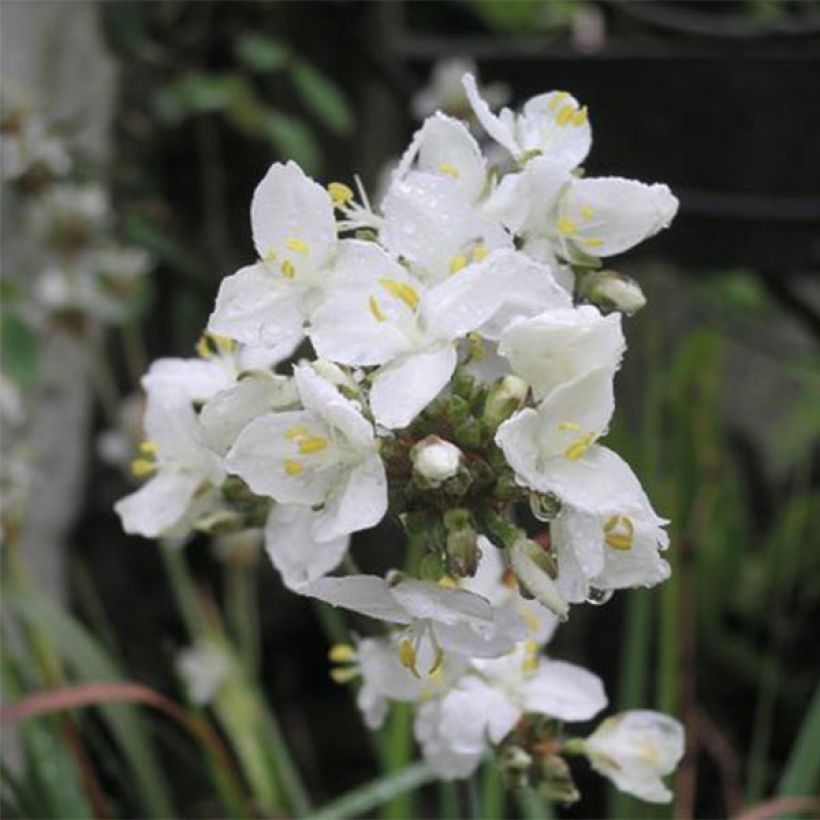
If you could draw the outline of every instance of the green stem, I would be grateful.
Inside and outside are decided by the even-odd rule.
[[[252,679],[256,678],[259,668],[259,624],[255,566],[238,561],[228,561],[226,579],[226,607],[233,634],[237,643],[245,670]]]

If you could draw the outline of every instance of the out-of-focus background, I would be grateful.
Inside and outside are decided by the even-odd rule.
[[[609,442],[636,467],[659,511],[670,519],[672,580],[659,588],[618,594],[602,608],[582,607],[559,633],[553,651],[602,675],[615,707],[653,707],[676,714],[687,728],[689,750],[676,779],[676,804],[660,813],[614,793],[581,766],[579,807],[540,807],[559,816],[737,816],[766,801],[797,817],[793,797],[817,794],[820,753],[817,628],[820,617],[820,488],[817,456],[820,427],[820,7],[814,2],[759,0],[724,2],[473,0],[426,2],[4,2],[0,8],[2,31],[2,507],[4,551],[4,700],[79,683],[133,680],[197,711],[181,683],[180,652],[218,632],[239,648],[245,677],[237,690],[251,705],[217,716],[215,739],[149,707],[109,707],[25,721],[4,735],[3,803],[10,816],[222,816],[233,797],[223,771],[237,769],[260,814],[275,815],[292,806],[286,764],[266,749],[280,733],[315,805],[415,758],[405,709],[397,709],[374,743],[360,722],[351,689],[331,682],[325,653],[339,626],[329,613],[285,591],[255,542],[201,537],[172,551],[123,534],[111,505],[135,486],[127,471],[138,435],[138,378],[156,356],[192,356],[221,278],[253,259],[248,210],[252,190],[273,160],[293,159],[322,182],[360,177],[373,195],[421,119],[436,108],[467,115],[455,77],[471,62],[498,101],[516,105],[542,90],[566,89],[589,107],[594,137],[587,173],[667,182],[682,202],[673,228],[609,264],[639,281],[650,304],[625,325],[630,350],[617,382],[619,406]],[[362,537],[355,550],[372,569],[393,566],[402,554],[395,532],[380,530]],[[398,797],[381,810],[386,817],[439,816],[436,790]],[[501,814],[538,811],[499,796],[489,775],[484,786]]]

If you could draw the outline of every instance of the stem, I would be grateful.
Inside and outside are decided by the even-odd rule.
[[[255,567],[239,560],[229,560],[227,566],[226,589],[226,609],[239,650],[243,665],[248,675],[255,679],[259,669],[259,626]]]

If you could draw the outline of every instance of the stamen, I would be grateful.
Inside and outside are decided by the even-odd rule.
[[[438,585],[445,588],[450,589],[457,587],[457,582],[451,577],[446,575],[441,577],[438,581]]]
[[[291,250],[302,255],[308,254],[310,249],[308,244],[303,240],[299,238],[288,238],[285,242],[286,247]]]
[[[581,209],[581,214],[584,219],[588,219],[592,217],[594,213],[594,209],[588,205],[584,205]]]
[[[359,668],[355,666],[347,666],[341,667],[332,668],[329,673],[331,678],[335,683],[342,684],[348,683],[358,677],[360,673]]]
[[[581,429],[580,425],[576,422],[568,421],[564,421],[557,426],[560,431],[577,431]]]
[[[263,253],[262,258],[264,262],[269,264],[273,263],[277,258],[278,254],[274,249],[269,249]]]
[[[375,296],[371,295],[368,300],[370,312],[378,322],[384,322],[388,318],[381,309]]]
[[[319,436],[307,437],[303,438],[298,441],[298,450],[301,455],[308,455],[324,451],[328,446],[328,441],[326,438]]]
[[[295,275],[295,268],[293,264],[290,260],[284,260],[281,265],[281,271],[284,276],[289,279],[293,279]]]
[[[604,240],[599,238],[590,238],[584,240],[583,244],[588,247],[592,248],[599,247],[603,244]]]
[[[471,253],[473,261],[478,262],[482,261],[484,259],[489,255],[489,251],[486,245],[482,243],[478,243],[473,249]]]
[[[358,656],[356,650],[352,645],[339,643],[332,646],[328,653],[329,660],[334,663],[352,663],[356,661]]]
[[[441,670],[444,658],[444,649],[438,644],[435,645],[435,654],[433,662],[428,671],[428,675],[432,676]]]
[[[550,101],[548,106],[551,111],[556,111],[561,104],[567,100],[570,96],[567,92],[559,91],[555,92]]]
[[[572,442],[567,448],[564,453],[565,457],[570,460],[577,460],[582,457],[594,442],[595,436],[595,432],[590,432],[581,436]]]
[[[354,194],[350,187],[341,182],[331,182],[327,188],[335,208],[342,209],[353,199]]]
[[[229,337],[220,334],[210,333],[209,331],[208,335],[215,345],[219,352],[224,353],[228,353],[234,351],[237,346],[237,342]]]
[[[152,461],[142,458],[136,458],[131,465],[131,470],[133,475],[138,478],[143,478],[154,472],[156,468],[156,464]]]
[[[634,539],[634,524],[631,518],[617,514],[610,517],[603,525],[604,539],[607,545],[614,549],[622,551],[627,551],[632,548]]]
[[[539,645],[533,640],[528,640],[525,642],[524,651],[525,653],[522,665],[524,671],[530,673],[534,672],[538,668],[539,654]]]
[[[421,678],[416,666],[416,651],[409,639],[402,639],[399,644],[399,657],[401,665],[406,668],[417,678]]]
[[[451,274],[454,274],[465,268],[468,264],[468,258],[463,254],[459,253],[452,258],[449,264],[449,270]]]
[[[448,163],[443,163],[438,166],[439,172],[449,175],[454,178],[458,179],[460,177],[460,173],[457,168],[453,165]]]
[[[284,462],[284,469],[287,474],[292,476],[296,476],[302,473],[304,469],[302,464],[299,461],[291,459],[286,459]]]
[[[139,452],[149,455],[153,455],[157,453],[158,447],[157,442],[150,440],[145,440],[139,443]]]
[[[583,125],[587,122],[588,118],[588,111],[586,106],[584,106],[575,113],[572,117],[572,122],[573,126],[579,127]]]
[[[203,334],[196,343],[195,349],[198,356],[203,359],[209,359],[214,355],[209,344],[207,334]]]
[[[285,430],[285,438],[289,440],[296,440],[309,435],[310,431],[307,425],[295,425]]]
[[[576,114],[576,109],[570,103],[561,108],[556,117],[556,123],[559,127],[563,127],[569,124],[573,119]]]
[[[578,226],[576,222],[569,218],[563,217],[558,220],[557,228],[560,234],[566,237],[574,235],[578,230]]]
[[[401,301],[411,310],[415,311],[419,303],[420,299],[418,293],[413,287],[406,283],[391,279],[385,278],[378,280],[380,285],[393,296]]]

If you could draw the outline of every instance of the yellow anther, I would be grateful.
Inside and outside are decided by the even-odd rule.
[[[337,182],[331,182],[327,187],[329,193],[335,208],[342,208],[353,199],[354,195],[352,189],[343,183]]]
[[[512,567],[508,566],[504,570],[502,577],[502,584],[509,589],[514,589],[518,583],[517,577]]]
[[[535,671],[538,667],[539,655],[539,645],[533,640],[526,640],[524,648],[524,657],[522,665],[524,671],[530,673]]]
[[[287,474],[292,476],[296,476],[302,473],[304,469],[302,464],[299,461],[291,459],[286,459],[284,462],[284,469]]]
[[[588,247],[593,248],[599,247],[604,244],[604,240],[599,238],[589,238],[584,240],[583,244]]]
[[[450,176],[457,179],[460,177],[460,173],[457,168],[453,165],[448,163],[443,163],[438,166],[438,171],[442,173]]]
[[[202,335],[196,344],[195,349],[197,354],[200,358],[207,359],[211,358],[213,356],[213,352],[210,346],[207,335]]]
[[[375,296],[371,295],[368,300],[369,308],[372,315],[378,322],[382,322],[386,321],[388,317],[381,309],[377,299]]]
[[[399,657],[401,665],[409,670],[415,677],[420,678],[416,665],[416,652],[411,642],[407,639],[403,639],[399,644]]]
[[[586,106],[585,106],[580,109],[574,113],[571,119],[573,126],[579,127],[583,125],[587,122],[588,118],[588,112]]]
[[[474,262],[479,262],[485,259],[489,254],[489,250],[485,244],[479,242],[473,249],[471,255]]]
[[[410,310],[416,310],[420,300],[418,293],[413,287],[406,283],[391,279],[385,278],[378,280],[380,285],[393,296],[403,302]]]
[[[592,217],[594,213],[594,209],[588,205],[584,205],[581,209],[581,214],[584,219],[588,219]]]
[[[293,279],[295,275],[295,268],[293,264],[290,260],[284,260],[281,265],[281,271],[284,276],[289,279]]]
[[[465,268],[468,264],[468,258],[463,254],[459,253],[452,258],[449,264],[449,270],[452,274],[456,273]]]
[[[334,663],[352,663],[356,661],[358,656],[356,650],[352,645],[339,643],[332,646],[328,653],[329,660]]]
[[[342,684],[348,683],[360,675],[358,667],[352,666],[347,666],[345,667],[340,667],[332,668],[329,673],[331,678],[335,683]]]
[[[428,671],[428,676],[433,676],[441,670],[444,658],[444,650],[440,645],[436,644],[435,649],[435,654],[433,662]]]
[[[446,575],[441,577],[438,581],[438,585],[445,588],[451,589],[457,587],[457,582],[451,577]]]
[[[139,443],[139,451],[147,455],[153,455],[157,453],[158,447],[157,442],[150,440],[145,440]]]
[[[301,455],[308,455],[324,451],[328,446],[329,441],[325,438],[320,436],[301,438],[298,442],[298,450]]]
[[[595,432],[590,432],[581,436],[572,442],[567,448],[564,453],[565,457],[570,460],[577,460],[581,458],[595,441]]]
[[[286,247],[291,250],[302,255],[308,254],[310,249],[308,244],[303,240],[299,238],[288,238],[285,242]]]
[[[220,334],[208,333],[208,335],[218,350],[223,353],[233,352],[237,346],[237,342],[229,337]]]
[[[556,124],[560,127],[564,127],[574,120],[574,116],[576,115],[576,110],[574,106],[569,104],[561,108],[556,117]]]
[[[563,217],[558,220],[557,225],[559,233],[563,236],[571,236],[578,232],[578,224],[573,220],[567,217]]]
[[[477,332],[472,331],[467,334],[467,340],[469,348],[469,353],[472,360],[477,362],[482,361],[486,358],[486,352],[483,339]]]
[[[538,617],[531,608],[523,606],[518,610],[518,613],[531,633],[537,633],[541,626],[541,622]],[[514,574],[513,576],[514,582],[517,584]]]
[[[278,254],[275,250],[269,249],[263,253],[262,258],[263,262],[270,264],[276,261]]]
[[[284,434],[286,439],[291,440],[296,440],[308,436],[310,432],[308,425],[294,425],[287,429]]]
[[[557,110],[559,106],[567,100],[570,96],[567,92],[559,91],[553,94],[548,105],[549,109],[553,111]]]
[[[634,537],[634,524],[631,518],[617,514],[610,517],[603,525],[604,539],[607,545],[614,549],[622,551],[627,551],[632,548]]]
[[[142,458],[136,458],[131,465],[131,470],[133,475],[138,478],[143,478],[152,473],[156,468],[156,464],[150,460]]]
[[[557,426],[560,431],[577,431],[581,429],[579,424],[576,422],[568,421],[564,421]]]

